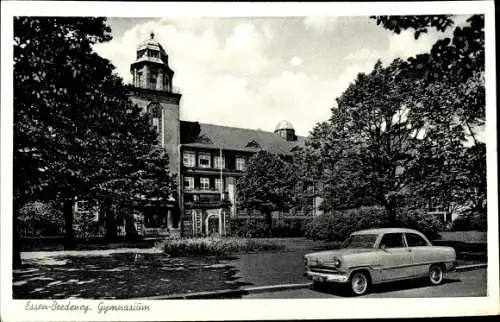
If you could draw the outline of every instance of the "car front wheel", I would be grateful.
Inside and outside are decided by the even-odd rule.
[[[430,283],[434,285],[438,285],[442,283],[444,273],[442,267],[438,265],[432,265],[429,270],[429,279]]]
[[[352,276],[350,281],[351,291],[354,295],[359,296],[364,294],[367,292],[369,285],[369,280],[366,274],[367,273],[359,272],[355,272]]]

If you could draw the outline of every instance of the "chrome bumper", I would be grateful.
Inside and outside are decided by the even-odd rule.
[[[335,273],[321,273],[309,271],[304,271],[304,275],[307,279],[318,282],[324,282],[343,283],[347,283],[348,281],[348,276],[347,274]]]

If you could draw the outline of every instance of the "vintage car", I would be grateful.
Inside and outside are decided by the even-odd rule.
[[[441,283],[445,272],[453,271],[456,266],[456,254],[454,249],[450,247],[433,246],[429,240],[421,233],[415,230],[402,228],[382,228],[358,231],[351,234],[345,241],[339,249],[310,253],[304,256],[305,271],[304,275],[313,282],[315,286],[324,285],[328,283],[339,283],[348,284],[349,288],[353,295],[364,295],[369,289],[370,285],[385,282],[416,278],[426,277],[432,285],[437,285]]]

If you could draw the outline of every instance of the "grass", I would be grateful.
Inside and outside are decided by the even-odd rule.
[[[233,254],[237,254],[253,252],[272,251],[282,251],[286,249],[286,241],[280,239],[254,238],[245,238],[230,237],[226,238],[195,238],[172,240],[168,240],[159,246],[164,250],[164,252],[172,256],[191,256],[195,255],[214,256],[225,256]]]

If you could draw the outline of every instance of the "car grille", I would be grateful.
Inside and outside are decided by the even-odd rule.
[[[318,273],[338,273],[338,270],[333,268],[327,267],[329,268],[322,266],[311,266],[309,267],[310,271]]]

